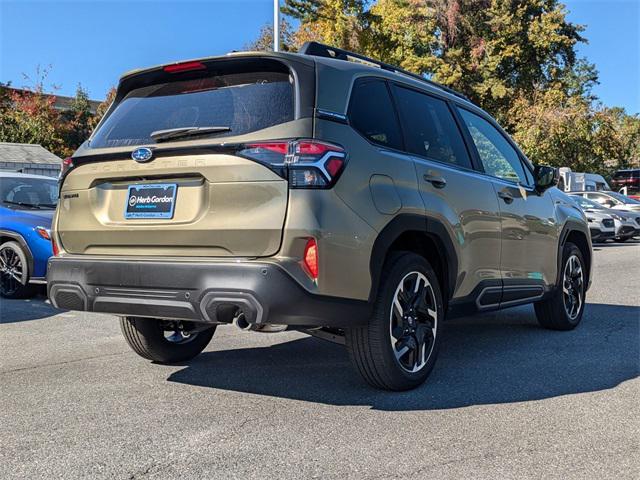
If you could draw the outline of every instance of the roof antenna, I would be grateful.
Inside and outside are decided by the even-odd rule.
[[[280,49],[280,13],[279,0],[274,0],[273,29],[273,51],[277,53]]]

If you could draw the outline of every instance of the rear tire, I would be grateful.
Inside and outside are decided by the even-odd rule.
[[[30,272],[28,270],[28,263],[26,255],[18,242],[10,241],[0,245],[0,296],[4,298],[13,299],[22,299],[34,296],[36,291],[35,287],[29,283]]]
[[[415,388],[424,382],[434,367],[440,342],[440,329],[444,315],[443,302],[437,277],[430,265],[422,256],[409,252],[398,252],[392,254],[385,264],[372,316],[368,325],[346,330],[346,343],[352,361],[363,378],[373,387],[387,390],[400,391]]]
[[[563,249],[562,265],[559,277],[559,284],[552,296],[547,299],[534,304],[535,314],[540,325],[548,329],[565,331],[574,329],[580,322],[584,311],[587,281],[587,273],[582,253],[575,244],[567,242]]]
[[[188,331],[177,329],[178,322],[152,318],[132,317],[120,317],[120,323],[122,332],[127,342],[134,352],[142,357],[155,362],[171,364],[189,360],[200,354],[209,343],[215,332],[216,326],[188,334]],[[166,333],[171,333],[174,326],[173,334],[169,338]],[[189,322],[181,322],[187,324]]]

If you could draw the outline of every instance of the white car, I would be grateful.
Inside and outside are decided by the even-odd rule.
[[[611,191],[582,191],[578,192],[571,192],[571,194],[575,194],[594,201],[605,207],[617,210],[640,212],[640,201],[634,199],[620,193]]]
[[[586,213],[597,212],[611,216],[614,221],[615,236],[614,239],[618,242],[623,242],[635,236],[640,234],[640,212],[634,212],[607,208],[596,202],[578,195],[572,195],[573,199],[581,208]]]
[[[592,241],[594,243],[603,243],[608,240],[615,238],[615,221],[610,215],[593,210],[595,211],[586,211],[584,212],[587,218]]]

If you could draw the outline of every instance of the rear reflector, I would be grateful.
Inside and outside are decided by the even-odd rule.
[[[317,280],[319,272],[318,253],[317,243],[315,238],[310,238],[307,242],[305,247],[303,260],[303,264],[307,273],[313,280]]]
[[[176,73],[190,71],[199,70],[203,70],[207,68],[203,63],[196,61],[186,62],[169,65],[163,67],[163,70],[168,73]]]

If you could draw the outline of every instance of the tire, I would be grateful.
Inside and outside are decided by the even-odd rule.
[[[19,299],[28,298],[34,296],[36,290],[33,285],[29,284],[30,273],[28,270],[28,264],[27,257],[19,243],[11,240],[0,245],[0,296],[4,298],[13,299]]]
[[[559,284],[552,296],[547,299],[534,304],[537,320],[541,326],[548,329],[565,331],[574,329],[580,322],[584,312],[587,281],[587,273],[582,253],[575,244],[567,242],[563,248],[562,265],[559,275]],[[573,261],[579,262],[580,276],[568,281],[565,275],[569,268],[568,262],[572,259],[578,259]],[[572,269],[575,273],[577,268],[575,262]],[[579,302],[577,309],[574,302]],[[580,283],[579,293],[576,291]]]
[[[381,281],[375,301],[373,313],[368,325],[345,330],[346,343],[352,362],[366,382],[376,388],[395,391],[409,390],[422,384],[427,378],[434,366],[439,348],[441,324],[444,318],[443,301],[437,277],[429,263],[422,256],[409,252],[394,252],[386,262],[382,272]],[[405,296],[406,292],[415,291],[414,278],[419,284],[418,291],[423,291],[422,295]],[[400,309],[394,306],[396,297],[403,306],[402,311],[409,317],[400,316]],[[416,349],[420,339],[424,340],[421,349]],[[397,357],[403,351],[407,352]]]
[[[630,237],[620,237],[622,238],[617,238],[616,237],[615,242],[619,243],[623,243],[630,239]]]
[[[191,333],[190,337],[180,336],[178,329],[174,331],[174,335],[178,335],[178,340],[171,341],[165,335],[171,325],[175,325],[180,322],[167,321],[160,319],[136,317],[120,317],[121,329],[126,341],[135,353],[144,358],[158,363],[169,364],[190,360],[200,354],[209,343],[215,332],[215,326]],[[190,322],[184,322],[185,326]]]

